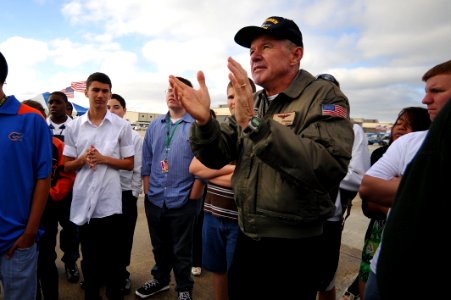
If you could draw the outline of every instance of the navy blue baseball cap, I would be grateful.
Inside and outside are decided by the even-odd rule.
[[[299,28],[294,21],[281,17],[273,16],[266,19],[261,26],[248,26],[241,29],[237,32],[234,38],[235,42],[244,47],[250,48],[252,41],[256,38],[262,35],[269,35],[273,36],[278,39],[287,39],[291,41],[298,46],[303,47],[303,43],[302,34]]]

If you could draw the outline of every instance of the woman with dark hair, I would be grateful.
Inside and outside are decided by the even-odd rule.
[[[376,149],[372,152],[371,159],[371,165],[373,165],[385,152],[394,140],[407,133],[418,131],[427,130],[431,123],[429,115],[426,108],[420,107],[406,107],[401,110],[398,115],[397,119],[392,127],[388,145],[383,146]]]
[[[388,208],[362,199],[362,207],[363,213],[371,220],[365,233],[364,244],[362,251],[362,260],[360,265],[359,272],[354,281],[345,293],[341,300],[353,300],[359,298],[364,300],[364,293],[366,282],[368,278],[370,270],[370,262],[380,242],[383,229],[385,225]],[[400,111],[396,120],[391,129],[389,143],[374,150],[371,155],[371,166],[380,159],[394,141],[401,136],[411,132],[427,130],[431,123],[430,117],[426,108],[420,107],[406,107]]]

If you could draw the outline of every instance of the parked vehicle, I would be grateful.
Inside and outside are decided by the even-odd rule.
[[[385,133],[367,133],[368,144],[370,145],[377,144],[381,146],[388,145],[389,139],[389,134]]]

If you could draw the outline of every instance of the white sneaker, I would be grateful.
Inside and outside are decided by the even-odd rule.
[[[201,267],[192,267],[191,274],[192,272],[192,275],[196,276],[200,276],[202,272],[202,271]]]
[[[191,291],[183,291],[178,293],[178,296],[177,300],[192,300],[192,298]]]

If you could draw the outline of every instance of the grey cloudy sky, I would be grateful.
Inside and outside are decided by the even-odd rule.
[[[335,75],[351,103],[351,117],[375,118],[381,121],[394,121],[399,110],[406,106],[420,106],[425,88],[420,76],[432,66],[451,59],[451,22],[449,16],[451,0],[360,0],[326,0],[322,1],[304,0],[293,1],[289,0],[221,0],[149,1],[133,0],[74,0],[66,1],[45,0],[2,1],[2,25],[0,31],[0,50],[7,58],[11,69],[5,88],[7,94],[15,94],[21,101],[47,91],[61,90],[74,81],[85,80],[90,73],[98,71],[107,73],[113,81],[113,92],[124,95],[131,110],[163,113],[166,109],[164,91],[167,87],[169,73],[189,78],[197,87],[196,73],[199,69],[205,72],[213,107],[226,102],[225,92],[228,81],[227,57],[232,56],[249,69],[249,50],[234,43],[233,37],[240,28],[250,25],[260,25],[268,16],[283,16],[294,20],[299,26],[304,36],[305,54],[300,66],[315,75],[326,72]],[[87,105],[84,95],[76,93],[75,103]]]

